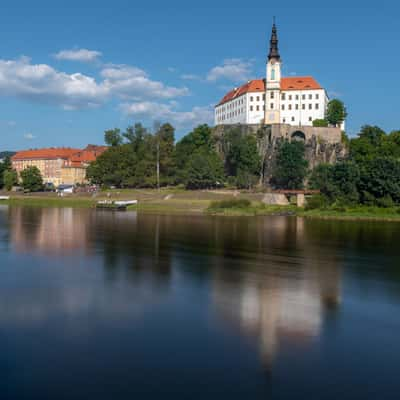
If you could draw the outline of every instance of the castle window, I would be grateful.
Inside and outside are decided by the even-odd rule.
[[[318,101],[319,98],[319,94],[316,94],[315,97]]]
[[[284,99],[285,101],[286,95],[285,97],[285,93],[282,93],[282,97],[281,95],[283,101]]]
[[[283,123],[286,123],[286,118],[283,118]]]
[[[306,99],[306,95],[304,93],[302,96],[303,101],[304,100]]]
[[[295,117],[292,117],[291,120],[293,123],[295,121]]]
[[[312,117],[309,117],[309,121],[312,122]]]
[[[271,109],[274,109],[274,103],[271,103],[270,106]]]
[[[285,110],[285,105],[283,103],[281,107],[282,107],[282,110]]]
[[[313,109],[312,108],[312,104],[310,102],[309,106],[309,110]]]
[[[295,106],[296,111],[297,110],[299,109],[299,105],[297,103]]]
[[[309,97],[310,100],[312,100],[312,94],[310,94]]]
[[[260,108],[258,104],[256,107],[257,112],[258,111],[259,111]]]
[[[276,79],[275,70],[276,69],[272,69],[271,72],[271,80],[275,80]]]
[[[295,98],[297,100],[299,100],[299,95],[296,95]]]
[[[305,104],[302,104],[302,109],[305,110]]]
[[[251,96],[250,99],[251,103],[254,99],[253,96]]]
[[[273,99],[274,97],[274,92],[271,92],[270,94],[270,98]]]
[[[253,106],[250,106],[250,111],[253,111]]]
[[[292,95],[289,95],[289,100],[292,100]]]
[[[292,105],[290,103],[288,106],[289,111],[290,110],[292,110]]]
[[[315,105],[315,109],[318,110],[319,109],[319,105],[317,102]]]
[[[260,101],[260,97],[258,95],[257,97],[257,101]]]
[[[266,98],[266,95],[264,93],[262,97],[263,99],[264,102]]]

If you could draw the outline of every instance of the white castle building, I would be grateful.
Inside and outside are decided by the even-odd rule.
[[[300,126],[312,126],[315,119],[324,119],[329,99],[326,91],[312,76],[298,77],[281,77],[281,59],[278,48],[277,28],[274,22],[270,43],[270,51],[268,57],[266,69],[266,79],[251,80],[242,86],[227,93],[215,108],[215,125],[246,124],[286,124]]]

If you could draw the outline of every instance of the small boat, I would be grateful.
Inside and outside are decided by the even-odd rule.
[[[4,200],[5,201],[10,199],[10,196],[0,196],[0,200]]]
[[[126,205],[124,206],[137,205],[138,203],[138,201],[136,200],[131,200],[127,201],[115,201],[114,204],[119,205]]]
[[[100,200],[102,201],[98,201],[96,205],[96,209],[104,210],[119,211],[126,211],[128,206],[137,204],[138,202],[137,200],[125,201]]]

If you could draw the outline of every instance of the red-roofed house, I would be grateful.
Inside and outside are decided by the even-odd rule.
[[[105,146],[100,146],[88,145],[84,150],[68,148],[48,148],[28,150],[17,152],[12,158],[12,164],[14,169],[19,173],[28,167],[35,166],[39,169],[45,183],[52,183],[56,186],[63,184],[69,184],[73,185],[86,182],[86,167],[108,148]]]
[[[215,107],[215,125],[246,124],[285,124],[305,126],[312,126],[313,120],[325,118],[327,106],[329,100],[325,89],[311,76],[299,77],[281,77],[281,60],[278,48],[277,30],[274,23],[272,30],[266,73],[266,79],[258,79],[249,81],[245,84],[228,92]]]

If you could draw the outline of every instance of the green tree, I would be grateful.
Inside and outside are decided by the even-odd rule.
[[[226,169],[229,176],[235,177],[237,186],[241,188],[250,188],[258,182],[261,168],[261,158],[258,152],[257,141],[255,137],[251,135],[244,135],[236,128],[225,134],[223,140],[224,153],[226,154]]]
[[[400,203],[400,160],[386,157],[377,157],[365,163],[361,169],[361,174],[359,188],[363,202],[367,202],[373,199],[378,203],[383,199],[390,199],[396,203]]]
[[[328,127],[328,121],[325,119],[317,119],[313,120],[312,125],[313,123],[313,127]]]
[[[345,161],[334,165],[322,164],[318,165],[313,171],[310,178],[309,185],[311,189],[319,189],[323,195],[327,197],[332,202],[339,200],[349,203],[355,203],[359,201],[359,192],[358,187],[360,180],[360,172],[357,163]]]
[[[20,175],[21,177],[22,187],[26,190],[31,192],[35,192],[43,190],[43,180],[40,171],[36,166],[32,166],[27,168],[22,171]]]
[[[277,154],[277,157],[272,180],[276,187],[284,189],[302,189],[304,184],[304,180],[307,174],[308,162],[305,158],[305,146],[303,142],[295,141],[290,142],[286,140],[280,144]]]
[[[335,99],[334,99],[328,102],[326,120],[327,120],[329,124],[336,126],[340,125],[346,118],[348,114],[347,113],[346,108],[344,104],[341,100]]]
[[[105,131],[104,135],[104,139],[105,143],[109,146],[118,146],[122,144],[123,142],[123,137],[122,137],[120,129],[115,128],[117,129],[113,129]]]
[[[186,187],[189,189],[200,189],[213,188],[222,185],[224,177],[223,162],[214,151],[208,151],[205,149],[201,149],[192,155],[191,159],[189,161],[185,171],[186,177]]]
[[[87,176],[90,181],[95,184],[111,186],[112,185],[120,187],[128,184],[130,177],[135,174],[135,168],[137,165],[137,158],[130,145],[124,144],[126,145],[115,146],[111,147],[99,156],[95,162],[91,163],[87,169]]]
[[[18,175],[16,171],[11,169],[10,169],[3,171],[3,180],[4,186],[9,192],[12,188],[12,187],[18,184]]]
[[[166,123],[161,125],[155,135],[156,144],[157,148],[157,155],[159,164],[159,168],[160,178],[161,185],[166,185],[171,184],[175,182],[175,147],[174,140],[175,129],[170,123]]]
[[[8,171],[12,169],[11,159],[8,155],[4,160],[3,162],[0,162],[0,190],[4,185],[4,181],[3,176],[5,171]]]

